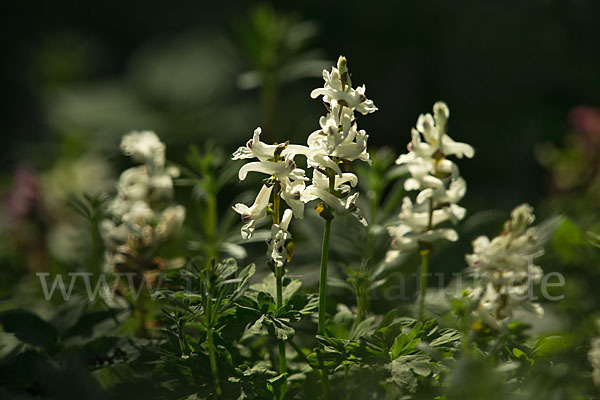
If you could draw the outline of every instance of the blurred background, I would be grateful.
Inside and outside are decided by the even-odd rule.
[[[488,232],[495,233],[511,208],[524,201],[536,206],[542,218],[565,212],[578,222],[582,232],[597,230],[597,174],[600,145],[600,3],[592,0],[564,1],[508,1],[349,2],[334,4],[313,1],[278,3],[180,1],[173,3],[155,1],[101,2],[11,2],[0,5],[1,53],[0,75],[2,136],[0,140],[3,231],[11,239],[2,244],[3,296],[10,294],[15,270],[48,270],[48,251],[64,265],[74,261],[77,250],[70,247],[81,231],[69,223],[64,204],[65,193],[112,191],[119,172],[130,163],[118,151],[120,136],[131,130],[154,129],[168,146],[168,159],[183,163],[190,144],[214,143],[228,155],[249,139],[255,126],[263,126],[265,140],[303,143],[323,113],[322,102],[308,98],[311,90],[322,85],[321,70],[330,67],[341,53],[347,57],[355,85],[367,84],[367,95],[380,108],[377,113],[361,119],[360,124],[369,134],[370,149],[388,146],[395,154],[404,153],[418,115],[430,111],[434,101],[445,100],[451,109],[450,136],[475,147],[475,159],[458,162],[470,188],[463,203],[472,214],[485,210],[501,210]],[[455,251],[453,271],[465,268],[462,259],[475,235],[472,231]],[[231,199],[238,189],[233,182],[224,189]],[[572,263],[580,262],[567,248],[562,254]],[[232,214],[224,205],[219,212]],[[562,232],[572,242],[572,232]]]
[[[92,149],[104,157],[115,156],[120,135],[132,129],[154,129],[168,144],[171,158],[189,144],[212,140],[232,151],[247,140],[255,126],[263,125],[270,139],[301,141],[316,128],[322,105],[309,97],[310,90],[321,85],[320,72],[341,54],[347,56],[356,84],[367,83],[367,94],[381,110],[374,116],[360,122],[370,135],[370,146],[390,145],[396,152],[403,152],[418,114],[430,110],[434,101],[444,99],[451,108],[451,136],[474,145],[478,157],[463,164],[463,173],[470,184],[468,202],[507,208],[519,201],[537,202],[546,191],[542,169],[534,156],[534,146],[541,142],[561,143],[563,135],[577,127],[569,124],[569,112],[578,105],[600,106],[600,55],[598,51],[600,3],[590,0],[568,1],[536,0],[510,2],[498,1],[432,1],[379,3],[349,2],[336,6],[314,1],[272,5],[268,3],[180,1],[173,5],[158,1],[102,2],[13,2],[2,4],[0,86],[3,94],[1,146],[3,181],[22,163],[34,169],[50,167],[58,158],[74,157]]]

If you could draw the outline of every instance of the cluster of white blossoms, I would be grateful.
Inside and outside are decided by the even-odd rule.
[[[532,207],[526,204],[521,204],[512,211],[510,220],[506,222],[500,235],[491,240],[485,236],[481,236],[473,241],[473,253],[466,256],[466,260],[474,276],[479,282],[479,287],[472,291],[471,297],[478,300],[477,311],[489,321],[501,321],[511,316],[516,306],[525,306],[539,315],[543,315],[543,309],[539,304],[531,302],[528,295],[531,285],[540,282],[543,272],[541,268],[533,263],[533,259],[542,255],[543,251],[536,228],[530,226],[535,219]]]
[[[101,220],[100,231],[107,249],[106,256],[107,266],[112,267],[125,264],[141,264],[152,258],[158,245],[170,238],[175,231],[180,228],[185,217],[185,207],[172,204],[173,194],[173,179],[179,175],[178,168],[165,166],[165,155],[166,147],[153,131],[131,132],[123,137],[120,145],[122,152],[142,164],[125,170],[121,175],[117,184],[118,194],[108,205],[109,219]]]
[[[412,252],[441,238],[453,241],[459,239],[455,229],[436,227],[441,223],[449,221],[455,224],[465,216],[466,210],[457,204],[466,194],[466,182],[460,175],[457,165],[446,157],[451,156],[472,158],[475,150],[468,144],[456,142],[447,135],[449,110],[445,102],[436,102],[433,107],[433,114],[420,115],[417,121],[416,127],[412,129],[412,138],[407,147],[409,152],[399,156],[395,163],[406,169],[410,176],[403,184],[406,191],[420,190],[414,203],[408,195],[403,199],[399,225],[387,228],[393,239],[392,245],[394,249],[387,254],[388,262],[398,258],[402,252]]]
[[[266,144],[260,140],[261,128],[257,128],[254,132],[253,138],[248,141],[245,147],[241,147],[232,155],[234,160],[255,158],[259,160],[242,165],[238,174],[240,180],[245,180],[249,172],[256,172],[266,174],[267,176],[252,206],[239,203],[232,208],[240,215],[244,224],[241,229],[242,238],[247,239],[251,237],[258,224],[269,217],[269,211],[276,212],[270,206],[271,195],[274,203],[282,198],[290,209],[285,210],[282,221],[276,221],[280,216],[275,216],[271,231],[271,238],[267,240],[268,247],[267,254],[270,264],[279,268],[283,267],[284,260],[288,259],[288,246],[291,241],[291,234],[287,231],[293,215],[297,218],[304,218],[304,204],[301,198],[307,178],[303,169],[297,167],[294,159],[297,154],[307,154],[308,148],[304,146],[291,145],[287,142],[280,144]]]
[[[267,218],[270,198],[275,185],[281,190],[273,196],[280,196],[290,208],[296,218],[304,218],[304,204],[300,198],[305,188],[305,183],[308,179],[303,169],[297,167],[294,159],[297,154],[306,154],[308,149],[304,146],[286,143],[270,145],[260,141],[261,128],[257,128],[254,132],[253,138],[248,141],[245,147],[240,147],[233,155],[232,160],[255,158],[259,160],[242,165],[238,174],[240,180],[245,180],[249,172],[258,172],[268,175],[253,205],[249,207],[243,204],[239,203],[234,206],[234,210],[240,214],[244,223],[241,232],[244,239],[251,237],[258,223]]]
[[[364,130],[358,130],[354,114],[355,110],[365,115],[377,110],[372,101],[365,98],[365,86],[353,89],[344,57],[340,57],[337,64],[331,71],[323,70],[324,87],[313,90],[310,97],[322,96],[329,114],[320,118],[320,129],[312,133],[307,140],[308,146],[288,144],[289,142],[278,144],[266,144],[260,140],[261,128],[256,128],[253,136],[244,147],[240,147],[233,155],[232,160],[247,159],[258,159],[242,166],[239,171],[239,179],[244,180],[249,172],[258,172],[268,175],[252,206],[239,203],[232,208],[241,215],[243,225],[240,232],[244,239],[250,238],[259,223],[269,217],[271,199],[281,198],[290,208],[283,213],[281,221],[277,223],[278,215],[274,220],[268,245],[268,258],[272,264],[280,267],[288,256],[291,237],[288,228],[292,217],[304,218],[304,204],[315,199],[320,199],[334,211],[340,214],[352,214],[366,226],[366,222],[356,204],[358,193],[351,194],[351,187],[355,187],[358,182],[357,176],[351,173],[342,171],[340,164],[358,160],[370,162],[367,150],[367,140],[368,136]],[[304,170],[296,166],[295,157],[298,155],[306,156],[308,167],[313,168],[312,185],[306,186],[307,177]]]
[[[308,146],[307,158],[309,167],[314,169],[311,185],[304,191],[302,199],[306,202],[319,198],[336,212],[341,214],[348,213],[353,215],[364,225],[368,224],[355,204],[359,193],[351,194],[351,187],[357,186],[358,178],[354,174],[342,171],[339,165],[358,160],[370,163],[369,154],[367,150],[367,142],[368,136],[364,130],[359,130],[357,125],[355,112],[365,115],[375,112],[377,108],[372,101],[365,97],[365,85],[353,89],[345,58],[340,56],[337,63],[337,68],[333,66],[331,72],[323,70],[324,87],[312,90],[311,97],[316,98],[322,96],[328,113],[319,120],[320,128],[311,134],[307,140]]]

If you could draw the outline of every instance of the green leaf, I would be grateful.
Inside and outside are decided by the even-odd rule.
[[[216,266],[215,274],[218,276],[220,281],[224,281],[238,270],[237,260],[230,258],[223,261]]]
[[[349,334],[349,339],[354,340],[356,340],[367,334],[371,328],[374,322],[375,318],[373,317],[369,317],[353,327]]]
[[[245,337],[248,335],[259,335],[262,329],[264,320],[265,320],[266,316],[262,315],[259,319],[255,321],[253,325],[246,329],[246,333],[245,331],[244,336]]]
[[[269,328],[270,333],[280,340],[287,340],[295,335],[295,330],[283,321],[279,319],[273,318],[268,318],[269,323],[270,321]]]
[[[545,336],[539,339],[534,347],[533,353],[539,356],[548,356],[557,353],[561,352],[568,349],[572,346],[571,342],[572,342],[571,338],[564,335],[548,335],[550,336]]]
[[[523,359],[521,360],[525,361],[531,365],[535,364],[534,363],[534,359],[533,361],[525,352],[518,348],[513,348],[512,352],[514,356],[518,359]]]
[[[441,332],[445,332],[439,337],[430,342],[430,346],[434,347],[439,346],[440,346],[459,341],[461,338],[461,333],[457,331],[450,329],[446,330],[442,330]]]
[[[0,322],[7,333],[12,333],[22,342],[43,348],[47,350],[52,350],[57,345],[58,337],[58,332],[54,326],[38,317],[38,316],[27,311],[17,309],[4,312],[0,316]]]
[[[393,322],[397,315],[397,311],[396,309],[392,309],[392,310],[386,313],[379,324],[378,329],[380,329],[388,326]]]
[[[402,334],[400,334],[396,339],[393,345],[392,346],[392,359],[395,359],[402,354],[402,351],[408,343],[409,341],[406,335]]]
[[[422,355],[407,355],[399,358],[391,362],[389,366],[391,377],[391,381],[411,393],[415,393],[417,389],[418,380],[416,375],[421,376],[429,376],[433,371],[432,367],[429,364],[429,357]]]
[[[302,285],[302,282],[299,280],[292,280],[285,286],[282,293],[283,301],[284,305],[287,304],[292,297],[299,289]]]

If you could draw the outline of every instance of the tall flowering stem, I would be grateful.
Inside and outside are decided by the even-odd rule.
[[[319,304],[318,327],[318,333],[321,335],[325,335],[326,300],[327,284],[327,275],[328,259],[329,247],[331,232],[331,224],[332,220],[328,218],[325,222],[323,238],[321,259],[319,291]]]
[[[427,286],[427,282],[429,265],[429,259],[430,249],[424,249],[420,251],[421,258],[420,279],[420,286],[419,305],[418,314],[419,320],[424,320],[424,306]]]
[[[327,209],[320,212],[325,219],[322,247],[320,272],[319,295],[318,333],[321,335],[325,335],[325,327],[327,291],[327,277],[328,261],[331,232],[331,228],[333,217],[333,210],[327,205],[323,204],[323,207]],[[333,194],[335,189],[335,172],[331,171],[328,180],[328,192]]]
[[[429,265],[429,259],[433,243],[440,239],[455,241],[459,238],[455,229],[438,226],[447,222],[455,224],[465,216],[467,210],[457,204],[466,194],[466,182],[460,175],[457,165],[447,157],[454,155],[458,158],[466,157],[470,158],[474,156],[474,150],[470,145],[455,141],[447,135],[450,111],[444,102],[436,102],[433,107],[433,114],[421,114],[411,133],[412,139],[408,145],[409,152],[400,156],[395,163],[406,169],[410,176],[403,184],[406,191],[419,190],[414,203],[409,196],[404,197],[398,224],[387,229],[393,238],[392,245],[394,249],[389,252],[386,258],[389,263],[404,253],[419,251],[422,259],[420,279],[420,294],[418,308],[418,317],[423,320]]]
[[[279,310],[283,305],[283,298],[282,294],[283,288],[283,280],[284,270],[283,265],[281,266],[275,265],[276,291],[276,306]],[[273,196],[273,225],[277,226],[281,223],[280,218],[280,184],[276,181],[274,185]],[[287,371],[287,363],[285,351],[285,341],[279,340],[278,344],[279,348],[279,358],[280,374],[285,374]],[[285,382],[281,387],[281,397],[282,399],[287,391],[287,382]]]
[[[270,144],[263,143],[260,139],[261,129],[257,128],[254,132],[253,136],[244,147],[240,147],[233,155],[233,159],[259,159],[241,166],[238,175],[240,180],[244,180],[249,172],[256,172],[268,175],[253,205],[236,204],[233,209],[240,214],[244,224],[240,233],[245,240],[251,237],[257,225],[267,218],[271,193],[273,198],[271,234],[267,242],[267,258],[269,266],[274,274],[276,282],[276,306],[278,310],[284,306],[283,295],[283,278],[285,274],[285,264],[290,261],[293,253],[293,240],[288,228],[293,216],[297,218],[303,218],[304,212],[304,203],[301,198],[305,187],[305,171],[297,167],[293,157],[299,154],[307,155],[308,147],[297,145],[290,145],[289,142]],[[278,339],[280,374],[285,374],[287,370],[286,350],[285,341]],[[287,391],[287,381],[281,385],[280,399],[284,397]],[[288,207],[281,215],[281,200],[284,200]]]
[[[311,98],[322,97],[327,113],[319,119],[320,128],[311,134],[307,139],[308,147],[307,158],[309,167],[313,168],[312,184],[303,191],[302,199],[306,202],[319,198],[322,202],[315,208],[325,220],[321,258],[319,291],[318,332],[321,336],[326,334],[327,273],[332,222],[334,215],[348,214],[354,216],[362,225],[367,226],[366,221],[356,203],[358,193],[351,194],[351,189],[357,185],[358,179],[356,175],[342,170],[340,164],[345,165],[356,159],[370,163],[367,147],[368,136],[365,131],[358,129],[355,114],[356,110],[364,116],[377,110],[373,102],[365,96],[365,86],[353,88],[345,57],[340,56],[336,67],[323,71],[324,87],[312,90]],[[328,398],[328,373],[323,369],[320,374],[323,387],[323,398]]]
[[[420,280],[419,279],[420,286],[419,301],[418,316],[419,320],[424,321],[424,310],[427,287],[429,265],[429,261],[431,249],[429,243],[421,243],[421,248],[419,252],[421,257]],[[433,215],[434,205],[433,198],[429,198],[429,206],[428,229],[430,231],[433,227]]]
[[[364,115],[377,111],[373,102],[365,97],[365,86],[353,88],[345,57],[340,56],[336,67],[332,67],[331,71],[323,70],[324,87],[312,90],[311,97],[316,98],[321,95],[328,113],[319,120],[320,128],[309,136],[307,157],[309,167],[313,168],[312,184],[303,192],[303,201],[319,199],[323,202],[317,206],[317,211],[325,220],[321,261],[319,292],[318,334],[325,335],[327,272],[329,248],[331,232],[331,222],[334,215],[350,214],[356,217],[360,223],[366,226],[366,221],[355,204],[359,193],[350,194],[351,188],[357,186],[358,178],[354,174],[342,171],[339,165],[359,159],[370,163],[367,147],[368,136],[364,130],[359,130],[356,123],[355,110]]]

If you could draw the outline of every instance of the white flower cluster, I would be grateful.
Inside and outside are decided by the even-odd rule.
[[[513,310],[519,305],[526,306],[539,315],[544,314],[541,305],[528,301],[528,292],[531,285],[537,283],[541,280],[543,272],[539,266],[533,264],[533,259],[543,254],[543,250],[536,229],[530,225],[534,222],[533,208],[526,204],[522,204],[514,209],[511,213],[511,219],[504,224],[504,228],[500,235],[491,240],[485,236],[479,237],[473,241],[473,254],[466,255],[466,260],[474,276],[480,283],[479,287],[472,292],[471,296],[479,301],[478,306],[478,311],[489,320],[500,321],[511,316]]]
[[[240,169],[238,175],[240,180],[245,180],[249,172],[259,172],[269,176],[260,191],[252,207],[239,203],[232,208],[241,215],[244,225],[241,230],[242,238],[247,239],[251,237],[258,223],[267,218],[268,214],[269,199],[275,184],[279,184],[280,192],[273,195],[281,197],[291,209],[295,218],[304,218],[304,204],[301,199],[302,192],[304,191],[306,178],[304,169],[297,168],[294,158],[298,154],[305,154],[308,150],[305,146],[293,145],[287,143],[269,145],[260,141],[261,128],[257,128],[254,132],[253,138],[248,141],[245,147],[240,147],[233,155],[232,160],[256,158],[260,161],[251,162],[243,165]]]
[[[454,242],[459,238],[455,230],[450,228],[435,228],[441,223],[449,221],[455,224],[465,216],[466,210],[457,204],[466,193],[466,182],[460,175],[457,165],[446,157],[454,155],[459,158],[465,157],[470,158],[474,156],[474,149],[468,144],[456,142],[446,134],[450,110],[444,102],[436,102],[433,107],[433,114],[420,115],[417,121],[416,127],[412,129],[412,139],[408,146],[409,152],[400,156],[395,163],[406,169],[410,176],[404,183],[405,191],[419,190],[415,203],[407,195],[403,200],[399,224],[388,228],[389,233],[393,238],[392,246],[395,248],[387,254],[388,261],[393,261],[403,252],[411,252],[429,244],[435,240],[443,238]]]
[[[365,97],[365,85],[353,89],[345,58],[340,56],[337,63],[337,68],[333,66],[331,72],[323,70],[324,87],[313,90],[311,94],[312,98],[322,97],[328,111],[327,115],[320,118],[320,129],[312,133],[308,139],[308,165],[314,169],[312,184],[304,191],[303,200],[307,202],[319,198],[335,211],[339,213],[351,213],[364,225],[368,224],[355,204],[359,193],[351,194],[351,187],[356,186],[358,179],[354,174],[342,171],[339,163],[350,162],[358,159],[370,163],[369,154],[367,150],[367,142],[368,136],[364,130],[359,130],[356,123],[355,110],[364,115],[375,112],[377,108],[372,101]]]
[[[278,268],[282,268],[286,262],[290,261],[293,250],[290,245],[292,238],[288,228],[292,218],[292,211],[288,208],[284,213],[281,222],[278,224],[273,224],[271,228],[271,237],[267,241],[268,248],[267,249],[267,258],[272,266]]]
[[[112,218],[100,221],[100,231],[107,249],[106,257],[109,267],[126,263],[139,261],[151,257],[159,244],[167,240],[182,224],[185,217],[185,207],[171,204],[173,196],[173,178],[179,175],[178,168],[165,166],[165,146],[153,131],[131,132],[124,136],[121,143],[122,153],[143,164],[126,170],[121,175],[117,185],[118,193],[108,206],[108,211]]]
[[[261,128],[257,128],[254,132],[253,138],[248,141],[245,147],[241,147],[232,155],[234,160],[256,158],[260,161],[249,162],[241,167],[238,174],[240,180],[244,180],[249,172],[258,172],[268,175],[252,206],[249,207],[241,203],[236,204],[233,208],[241,217],[244,224],[241,229],[242,238],[247,239],[251,237],[258,224],[269,216],[269,202],[271,195],[276,196],[284,200],[289,207],[284,213],[281,221],[272,225],[271,236],[267,241],[268,246],[267,255],[270,264],[281,269],[288,258],[288,246],[292,239],[291,235],[288,230],[292,217],[303,218],[304,214],[304,204],[301,199],[305,186],[306,177],[303,169],[297,167],[294,159],[297,154],[305,154],[309,150],[305,146],[293,145],[287,143],[269,145],[260,141]]]
[[[240,147],[233,155],[232,160],[247,159],[259,159],[242,166],[239,171],[239,179],[244,180],[249,172],[258,172],[268,175],[252,206],[239,203],[232,208],[242,216],[241,236],[245,239],[250,238],[259,223],[269,216],[270,195],[281,197],[289,207],[279,224],[273,224],[271,238],[267,240],[268,248],[268,257],[272,264],[281,267],[288,256],[287,247],[292,240],[288,228],[292,217],[304,218],[304,204],[318,198],[338,213],[350,213],[366,226],[366,221],[356,206],[357,193],[350,195],[351,187],[357,186],[358,178],[354,174],[342,171],[340,163],[353,161],[357,159],[368,162],[367,141],[368,136],[364,130],[358,130],[354,114],[355,110],[365,115],[377,110],[372,101],[366,98],[364,85],[353,90],[344,57],[340,57],[336,68],[323,71],[324,87],[313,90],[310,97],[322,96],[329,113],[320,119],[320,129],[312,133],[307,140],[309,146],[295,145],[287,143],[267,145],[260,140],[261,128],[256,128],[253,136],[244,147]],[[308,166],[314,169],[311,186],[306,187],[307,178],[304,169],[297,168],[294,158],[299,154],[307,157]],[[273,193],[273,187],[278,188],[278,193]]]
[[[588,361],[589,361],[593,368],[592,375],[593,381],[596,386],[600,389],[600,337],[596,337],[591,340],[591,348],[587,354]]]

